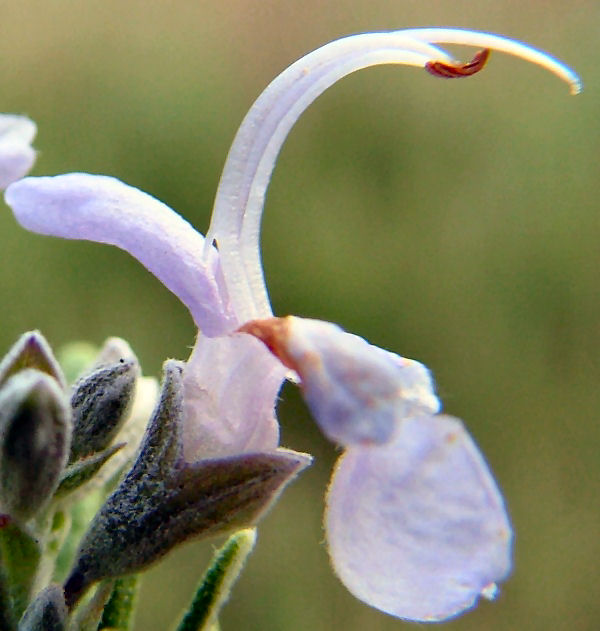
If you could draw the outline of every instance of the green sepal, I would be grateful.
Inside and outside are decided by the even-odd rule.
[[[55,497],[62,497],[89,481],[98,471],[114,454],[125,446],[125,443],[119,443],[91,456],[82,459],[66,467],[62,474],[58,487],[55,493]]]
[[[2,516],[0,527],[0,601],[3,609],[0,619],[5,616],[8,620],[12,620],[13,628],[28,605],[32,588],[41,556],[41,548],[39,542],[22,527],[7,516]]]
[[[39,331],[30,331],[22,335],[12,347],[0,363],[0,385],[4,383],[9,377],[27,368],[33,368],[54,378],[63,389],[66,385],[66,381],[62,371],[48,343]]]
[[[98,631],[105,629],[113,631],[130,631],[133,626],[133,620],[136,606],[139,587],[139,575],[133,575],[116,580],[110,597],[104,608],[102,618],[98,627]]]
[[[27,608],[18,625],[18,631],[64,631],[66,628],[68,613],[64,598],[62,587],[55,585],[51,585],[39,593]]]
[[[176,631],[211,631],[218,628],[218,616],[223,606],[228,599],[233,585],[239,576],[246,560],[254,547],[256,539],[256,529],[252,528],[239,531],[230,536],[224,545],[215,554],[210,565],[200,583],[193,600],[189,608],[178,625]]]
[[[138,572],[158,560],[176,545],[192,538],[212,536],[247,526],[257,520],[278,496],[286,484],[311,462],[310,455],[279,449],[262,453],[249,453],[202,461],[191,464],[183,461],[181,435],[183,416],[183,364],[169,360],[165,365],[163,386],[160,402],[150,422],[135,464],[97,514],[84,537],[73,568],[65,584],[66,601],[72,607],[91,585],[99,580]]]

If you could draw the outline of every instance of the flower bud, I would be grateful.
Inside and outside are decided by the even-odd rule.
[[[55,379],[40,371],[29,368],[21,371],[8,379],[0,390],[0,503],[3,511],[22,522],[35,515],[55,491],[68,456],[71,436],[71,413],[67,398]]]
[[[108,337],[105,341],[95,359],[94,366],[96,368],[106,367],[121,361],[133,361],[138,362],[137,358],[131,347],[124,339],[117,337]]]
[[[70,460],[72,462],[89,455],[103,451],[109,446],[127,418],[135,392],[136,381],[140,371],[136,360],[122,360],[114,364],[97,369],[89,375],[80,379],[74,386],[71,401],[73,413],[73,431]]]
[[[39,331],[31,331],[22,335],[12,347],[0,363],[0,385],[12,375],[26,368],[34,368],[55,378],[59,385],[65,388],[65,379],[62,371],[48,343]]]

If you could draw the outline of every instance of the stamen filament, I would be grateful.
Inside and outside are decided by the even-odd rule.
[[[246,116],[235,138],[227,159],[216,196],[212,219],[205,246],[205,256],[213,239],[217,242],[229,296],[238,322],[269,317],[272,313],[262,270],[259,247],[260,224],[266,192],[278,154],[287,135],[303,111],[323,92],[339,80],[354,71],[381,64],[403,64],[426,68],[438,76],[465,76],[480,71],[489,53],[483,50],[468,64],[456,64],[448,54],[432,44],[438,42],[469,45],[506,52],[540,65],[569,83],[573,95],[581,90],[581,82],[574,72],[550,55],[519,42],[496,35],[459,29],[424,28],[384,33],[367,33],[337,40],[303,57],[278,76],[259,97]]]

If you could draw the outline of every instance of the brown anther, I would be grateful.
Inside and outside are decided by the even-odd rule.
[[[241,333],[246,333],[252,335],[264,343],[271,352],[287,367],[296,371],[296,363],[289,355],[286,349],[286,344],[289,333],[289,323],[286,318],[273,317],[268,319],[253,320],[249,321],[237,329],[236,332]]]
[[[442,78],[461,78],[473,75],[483,69],[490,55],[491,50],[487,48],[477,52],[471,61],[463,64],[456,64],[439,61],[432,61],[425,64],[425,70],[434,76]]]

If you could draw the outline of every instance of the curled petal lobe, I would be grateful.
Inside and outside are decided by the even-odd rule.
[[[34,232],[71,239],[83,239],[117,246],[133,255],[187,306],[199,328],[209,334],[216,335],[234,326],[222,280],[217,251],[211,247],[203,258],[204,237],[193,229],[189,223],[165,205],[151,196],[110,177],[94,175],[74,173],[52,177],[26,178],[10,186],[5,193],[6,201],[23,227]]]
[[[390,440],[400,420],[408,416],[439,412],[440,404],[434,392],[433,382],[429,371],[418,362],[404,358],[374,346],[358,336],[347,333],[336,325],[322,321],[289,316],[285,318],[274,318],[252,321],[242,326],[238,331],[250,333],[259,339],[287,366],[296,371],[300,378],[304,397],[315,419],[330,439],[343,445],[362,443],[384,443]]]
[[[31,145],[36,133],[36,126],[34,122],[23,116],[0,114],[0,191],[13,182],[25,176],[31,168],[35,160],[36,154]]]
[[[511,568],[512,531],[501,495],[484,459],[458,419],[437,415],[405,419],[394,441],[384,446],[350,447],[338,462],[328,493],[325,526],[331,560],[335,571],[353,595],[374,607],[397,617],[420,621],[444,620],[472,607],[480,596],[493,597],[496,583],[506,578]]]

